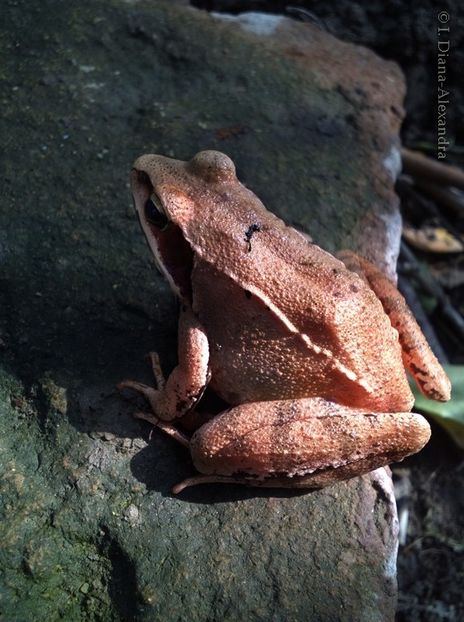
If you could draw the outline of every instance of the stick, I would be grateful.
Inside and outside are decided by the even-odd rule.
[[[442,164],[417,152],[410,150],[406,148],[402,148],[401,152],[403,163],[403,170],[412,176],[423,179],[428,182],[433,182],[443,186],[453,186],[464,190],[464,171],[456,166]]]

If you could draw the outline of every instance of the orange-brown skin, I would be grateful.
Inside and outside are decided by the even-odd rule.
[[[269,475],[294,479],[294,483],[308,482],[314,477],[327,470],[335,471],[339,468],[365,461],[371,462],[369,471],[378,466],[379,461],[385,463],[404,457],[403,448],[426,443],[430,435],[429,426],[421,416],[408,413],[368,413],[363,409],[353,409],[318,398],[267,402],[265,408],[258,402],[244,404],[214,418],[193,435],[190,446],[194,464],[199,471],[206,474],[220,473],[224,475],[234,476],[237,472]]]
[[[384,464],[419,450],[426,441],[429,425],[409,413],[413,402],[403,365],[403,357],[422,390],[435,399],[449,399],[449,382],[396,288],[363,259],[356,266],[362,277],[267,211],[257,197],[237,180],[234,165],[226,155],[216,152],[201,152],[187,163],[153,155],[143,156],[135,162],[131,178],[135,202],[143,230],[160,267],[179,296],[192,325],[182,319],[180,338],[188,347],[179,346],[179,366],[162,390],[145,389],[156,417],[168,421],[192,409],[209,377],[212,388],[234,408],[199,430],[192,441],[192,453],[199,470],[221,476],[258,476],[262,482],[302,486],[301,474],[292,473],[292,460],[298,452],[311,475],[305,483],[311,487],[319,480],[328,483]],[[243,468],[242,440],[234,445],[235,459],[226,469],[217,455],[205,468],[197,447],[207,456],[207,445],[220,438],[225,429],[234,431],[237,439],[242,439],[247,422],[257,425],[252,450],[258,457],[260,436],[264,444],[267,432],[272,429],[273,443],[281,457],[277,471],[268,461],[253,460]],[[309,427],[299,435],[299,453],[280,420],[303,408]],[[323,443],[325,426],[329,459],[321,466],[313,466],[313,446]],[[150,220],[146,205],[150,195],[169,223],[165,228]],[[341,409],[337,416],[339,444],[331,447],[334,409]],[[123,385],[140,390],[140,385],[127,380]],[[360,439],[346,445],[345,437]],[[402,349],[393,322],[400,330]],[[379,439],[388,439],[388,451]],[[401,432],[402,428],[414,431],[409,434]],[[387,413],[403,413],[397,418]],[[380,282],[378,289],[371,281]]]
[[[421,392],[430,399],[445,401],[450,398],[450,383],[443,369],[436,359],[405,300],[394,284],[379,269],[364,258],[350,251],[344,251],[337,254],[349,269],[363,277],[379,299],[392,324],[398,331],[404,365],[414,378]]]

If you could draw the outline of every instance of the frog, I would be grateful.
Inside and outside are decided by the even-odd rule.
[[[165,380],[157,352],[150,355],[156,386],[125,379],[118,387],[142,394],[151,409],[135,414],[168,434],[189,449],[197,473],[173,487],[176,494],[190,486],[211,483],[234,483],[262,487],[316,489],[366,473],[420,451],[430,438],[430,425],[421,415],[411,412],[414,400],[407,378],[408,372],[427,398],[446,401],[450,398],[450,383],[398,288],[374,263],[352,251],[342,251],[336,256],[320,248],[307,236],[268,211],[258,197],[238,180],[233,160],[221,152],[205,149],[186,162],[151,153],[136,159],[129,177],[137,215],[155,262],[179,300],[178,363]],[[225,407],[188,435],[180,425],[197,408],[207,386],[225,402]]]

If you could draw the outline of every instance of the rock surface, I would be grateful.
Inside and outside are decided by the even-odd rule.
[[[0,207],[0,319],[3,366],[0,378],[1,440],[1,612],[5,620],[233,620],[341,620],[380,621],[393,619],[395,596],[396,515],[385,470],[308,495],[215,486],[193,489],[174,499],[169,488],[192,471],[187,453],[156,432],[148,442],[149,426],[129,417],[135,406],[123,402],[113,388],[123,376],[151,379],[142,357],[151,349],[158,350],[167,366],[175,364],[176,304],[165,282],[154,271],[131,206],[127,182],[129,164],[141,153],[152,151],[185,159],[204,147],[225,151],[236,161],[239,178],[252,188],[270,209],[307,232],[325,248],[359,247],[392,273],[398,244],[398,216],[391,182],[397,166],[398,130],[404,86],[398,69],[365,50],[339,42],[313,26],[273,19],[257,27],[256,17],[242,17],[242,22],[220,19],[175,3],[87,2],[78,6],[56,0],[8,2],[8,29],[0,34],[6,54],[2,75],[3,197]]]

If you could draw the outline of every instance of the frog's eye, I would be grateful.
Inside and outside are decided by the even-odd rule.
[[[153,194],[145,201],[144,211],[145,217],[149,223],[160,229],[164,229],[168,225],[169,221],[163,211],[160,199],[157,195]]]

